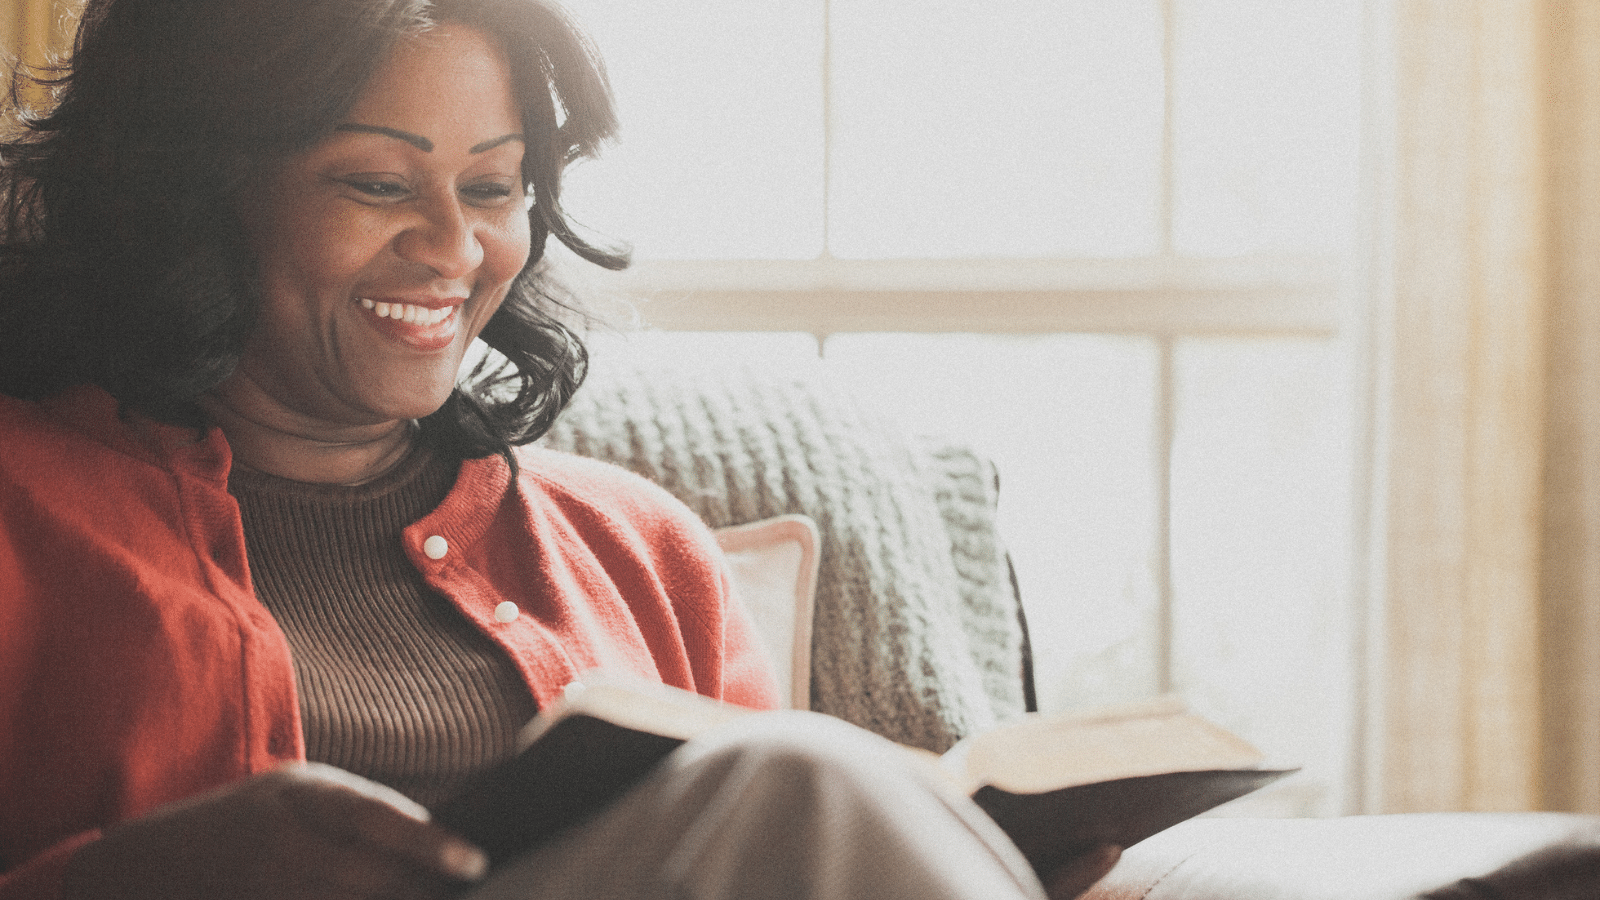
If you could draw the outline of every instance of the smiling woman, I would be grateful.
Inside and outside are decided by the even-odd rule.
[[[397,40],[425,25],[423,3],[297,4],[293,23],[275,3],[175,2],[193,21],[174,22],[159,3],[89,4],[57,105],[4,147],[7,233],[38,238],[5,242],[3,290],[30,299],[0,307],[0,391],[35,398],[83,381],[102,386],[126,406],[175,424],[202,424],[201,398],[232,373],[246,352],[256,318],[276,310],[250,272],[271,265],[252,231],[291,223],[287,204],[267,209],[278,190],[310,191],[290,170],[371,144],[422,149],[368,129],[445,129],[422,138],[441,147],[428,160],[464,152],[487,170],[454,171],[460,203],[477,217],[495,192],[509,192],[500,228],[522,226],[523,264],[507,273],[503,256],[485,258],[509,284],[502,314],[476,321],[484,340],[512,362],[510,369],[479,373],[480,390],[457,391],[421,423],[423,432],[469,455],[501,452],[542,432],[582,376],[583,346],[557,319],[560,291],[543,272],[544,238],[552,234],[585,259],[612,268],[625,265],[626,254],[594,246],[577,235],[561,208],[561,177],[568,161],[595,153],[616,127],[604,73],[587,43],[556,8],[504,0],[452,4],[456,22],[494,37],[495,48],[442,68],[435,89],[476,81],[484,66],[499,67],[495,112],[502,118],[463,148],[443,146],[485,110],[446,105],[432,122],[352,118],[358,95]],[[415,198],[393,197],[398,169],[370,179],[359,165],[341,172],[342,187],[396,216],[401,208],[439,215],[433,184],[414,184]],[[421,113],[430,98],[388,89],[363,99],[379,117]],[[429,39],[438,63],[443,35]]]
[[[588,354],[543,263],[549,237],[602,267],[626,260],[579,237],[561,208],[562,175],[614,131],[607,78],[585,40],[548,0],[90,0],[52,109],[16,110],[0,154],[0,798],[0,900],[450,898],[487,874],[485,853],[430,821],[426,809],[514,750],[519,729],[588,671],[601,667],[754,708],[776,706],[776,685],[710,530],[664,490],[619,468],[533,446],[583,381]],[[685,745],[616,805],[488,880],[478,898],[1044,897],[1073,897],[1111,866],[1116,848],[1090,848],[1057,871],[1036,872],[977,807],[871,734],[803,712],[757,716]],[[459,378],[475,337],[499,352]]]
[[[521,177],[525,143],[508,64],[498,46],[476,29],[450,26],[405,43],[384,63],[342,123],[324,140],[278,165],[259,188],[247,189],[241,217],[258,265],[262,303],[260,317],[237,370],[201,403],[228,432],[238,463],[299,481],[366,481],[402,458],[410,442],[409,420],[425,418],[449,400],[466,350],[499,308],[530,255],[530,229]]]

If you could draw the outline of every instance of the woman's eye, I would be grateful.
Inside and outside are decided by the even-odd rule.
[[[462,194],[470,202],[482,205],[495,204],[521,194],[520,189],[513,185],[499,182],[488,182],[469,185],[462,188]]]
[[[341,179],[341,183],[363,195],[376,199],[384,200],[400,198],[408,193],[407,188],[402,184],[390,181],[355,178]]]

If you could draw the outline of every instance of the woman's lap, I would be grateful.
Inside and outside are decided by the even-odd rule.
[[[665,897],[719,900],[789,897],[830,898],[1043,898],[1042,889],[1025,861],[994,824],[966,798],[922,773],[894,744],[833,719],[809,713],[783,712],[744,717],[676,751],[648,779],[611,807],[542,848],[503,868],[468,896],[470,900],[533,900],[582,897],[591,900]]]

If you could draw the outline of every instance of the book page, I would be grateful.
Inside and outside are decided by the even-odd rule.
[[[1015,793],[1038,793],[1083,784],[1171,772],[1256,768],[1264,756],[1250,744],[1167,700],[1084,715],[1033,715],[964,740],[947,755],[946,763],[968,780],[970,792],[986,784]]]

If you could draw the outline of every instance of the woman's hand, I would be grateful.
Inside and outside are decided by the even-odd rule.
[[[112,897],[145,900],[339,900],[343,898],[437,899],[482,876],[487,864],[482,852],[430,823],[425,809],[391,789],[333,767],[317,764],[291,764],[227,788],[161,808],[143,817],[116,826],[77,852],[66,873],[66,900],[95,900]]]
[[[1045,882],[1046,893],[1051,900],[1071,900],[1081,895],[1111,871],[1121,856],[1121,848],[1111,845],[1102,845],[1076,858],[1055,871]]]

